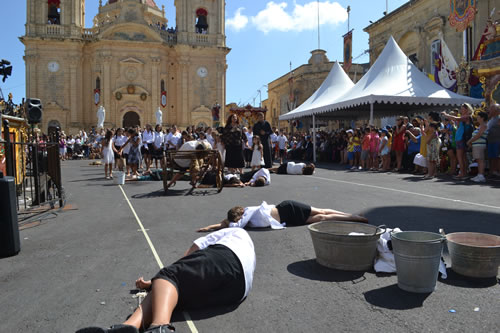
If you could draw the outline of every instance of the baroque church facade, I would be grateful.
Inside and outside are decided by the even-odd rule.
[[[68,133],[74,133],[83,128],[89,128],[97,124],[97,110],[103,106],[105,110],[105,127],[126,127],[136,125],[155,124],[158,107],[162,112],[163,124],[176,124],[182,127],[190,125],[211,126],[223,119],[223,108],[218,111],[215,105],[225,105],[226,91],[226,57],[230,50],[226,47],[225,26],[225,0],[175,0],[176,14],[176,27],[168,27],[164,6],[160,9],[153,0],[119,0],[99,1],[99,11],[94,19],[92,28],[85,28],[85,0],[27,0],[27,12],[26,35],[20,38],[25,46],[26,82],[26,97],[42,99],[43,107],[42,131],[58,126]]]

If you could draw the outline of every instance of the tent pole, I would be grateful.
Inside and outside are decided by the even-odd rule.
[[[373,103],[370,103],[370,119],[369,124],[372,125],[373,125]]]
[[[312,117],[313,123],[313,160],[315,164],[316,162],[316,128],[315,117],[314,113]]]

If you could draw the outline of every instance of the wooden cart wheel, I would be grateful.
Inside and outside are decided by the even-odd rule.
[[[219,151],[216,151],[214,167],[214,169],[216,173],[216,185],[218,189],[218,193],[222,192],[223,186],[223,173],[224,167],[222,161],[222,157]]]

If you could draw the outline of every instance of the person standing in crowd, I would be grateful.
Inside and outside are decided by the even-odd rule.
[[[354,130],[353,142],[354,148],[354,165],[358,170],[363,169],[360,165],[360,160],[362,148],[361,145],[361,130],[358,128]]]
[[[487,135],[488,133],[487,128],[488,114],[485,112],[479,112],[477,115],[477,121],[479,125],[477,129],[475,129],[470,140],[468,140],[467,145],[472,148],[472,152],[473,158],[477,162],[478,166],[478,175],[470,180],[478,183],[486,181],[485,174],[485,154],[487,146]]]
[[[400,116],[397,120],[396,130],[393,139],[392,149],[396,154],[396,167],[393,171],[401,171],[402,167],[402,163],[403,155],[405,148],[404,139],[406,131],[406,127],[404,124],[404,117]]]
[[[453,116],[445,112],[441,112],[442,116],[448,119],[458,121],[459,123],[455,136],[456,147],[457,153],[457,158],[460,170],[459,171],[459,175],[455,178],[459,180],[464,180],[467,176],[467,171],[468,165],[466,157],[466,143],[472,134],[472,130],[471,116],[473,112],[472,108],[469,103],[464,103],[460,110],[460,117]]]
[[[243,130],[246,136],[247,136],[247,140],[244,149],[244,154],[246,167],[250,167],[251,162],[252,158],[252,153],[251,144],[253,141],[253,134],[246,128],[248,127],[244,127]]]
[[[62,133],[59,140],[59,148],[60,158],[62,161],[66,160],[66,141],[65,136],[63,131]]]
[[[176,150],[181,144],[182,146],[182,141],[179,146],[179,143],[180,139],[181,141],[182,135],[179,131],[176,125],[173,125],[170,131],[164,138],[164,145],[166,150]]]
[[[212,135],[213,131],[211,127],[207,127],[205,133],[206,140],[211,144],[213,149],[215,149],[215,140]]]
[[[235,173],[237,168],[241,174],[244,166],[243,147],[243,143],[247,141],[247,136],[243,132],[243,130],[239,123],[239,120],[236,114],[232,114],[228,117],[226,125],[223,132],[222,140],[226,149],[225,166],[229,169],[230,173]]]
[[[141,139],[139,133],[135,130],[131,128],[128,132],[129,132],[129,138],[125,145],[130,144],[130,147],[127,161],[127,165],[130,165],[132,172],[132,179],[136,179],[139,175],[138,172],[138,168],[141,162]],[[123,152],[123,146],[121,152]]]
[[[286,158],[287,146],[288,140],[285,134],[283,129],[280,130],[280,134],[278,137],[278,144],[279,152],[280,164],[283,164],[283,160]]]
[[[155,133],[154,133],[151,125],[150,124],[146,124],[146,128],[142,134],[142,139],[143,145],[141,149],[141,153],[144,157],[145,166],[146,168],[145,173],[149,173],[152,162],[153,144],[155,140]]]
[[[490,163],[490,175],[496,177],[500,177],[500,104],[491,104],[489,111],[489,119],[487,125],[488,134],[487,137],[488,142],[487,146],[488,152],[488,156]]]
[[[426,136],[427,152],[427,162],[428,170],[427,174],[422,179],[430,179],[434,178],[437,174],[437,165],[439,165],[440,158],[439,154],[440,150],[441,142],[438,135],[439,124],[436,122],[431,122],[428,127],[429,127],[428,135]]]
[[[125,130],[125,135],[126,139],[124,144],[122,145],[120,150],[119,151],[119,155],[122,156],[124,163],[125,161],[126,167],[126,176],[129,177],[132,175],[130,173],[131,169],[130,165],[128,162],[128,158],[131,146],[131,143],[129,143],[129,139],[131,135],[129,130]]]
[[[113,141],[113,146],[114,158],[116,163],[116,167],[119,171],[123,171],[124,164],[123,160],[123,156],[120,153],[121,148],[122,148],[127,140],[127,137],[122,133],[124,132],[122,128],[118,128],[116,131]]]
[[[254,137],[253,135],[252,146],[252,152],[253,150],[252,156],[251,163],[250,165],[252,169],[252,171],[256,169],[260,169],[264,164],[263,155],[263,147],[260,141],[260,137],[256,135]]]
[[[370,152],[370,142],[371,138],[370,134],[370,130],[369,128],[365,128],[364,133],[364,135],[362,139],[362,149],[360,159],[361,157],[361,169],[368,170],[370,169],[371,165],[371,159],[369,158]]]
[[[421,129],[418,127],[414,127],[407,131],[406,134],[407,134],[409,139],[408,142],[408,155],[409,163],[412,163],[409,167],[410,172],[418,171],[416,169],[417,166],[413,163],[416,156],[420,151],[421,137]]]
[[[103,140],[101,140],[101,147],[102,163],[104,164],[105,174],[105,179],[109,179],[113,178],[112,172],[113,168],[114,159],[113,142],[113,132],[108,129]]]
[[[260,138],[263,145],[264,160],[265,164],[265,168],[271,168],[273,164],[270,137],[272,133],[272,129],[270,124],[264,118],[264,114],[259,112],[257,117],[258,121],[254,124],[253,129],[253,135],[258,135]]]
[[[444,125],[444,139],[443,145],[445,146],[449,162],[449,168],[448,175],[454,176],[456,173],[457,160],[456,155],[456,149],[455,134],[457,129],[453,120],[445,118],[443,121]]]
[[[382,161],[382,166],[381,170],[384,171],[390,171],[390,149],[388,143],[389,139],[388,138],[389,132],[385,129],[384,128],[381,132],[381,137],[379,146],[379,150]]]
[[[163,169],[163,155],[164,157],[163,151],[164,135],[162,131],[162,126],[158,124],[155,127],[155,132],[152,150],[152,157],[155,162],[155,168],[158,169],[158,161],[160,161],[160,165]]]
[[[214,149],[218,150],[221,155],[223,165],[225,162],[225,153],[226,155],[224,144],[223,144],[221,135],[218,133],[214,133],[215,140],[215,144]],[[246,144],[248,145],[247,142]]]
[[[370,139],[370,157],[372,162],[371,163],[372,167],[371,170],[375,170],[374,171],[379,169],[379,162],[378,158],[379,152],[380,139],[377,128],[373,127],[371,130]]]

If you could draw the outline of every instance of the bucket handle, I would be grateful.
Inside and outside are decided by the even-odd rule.
[[[384,224],[377,226],[373,235],[371,236],[375,236],[377,234],[377,230],[380,229],[384,230],[383,231],[382,233],[384,233],[387,228],[385,224]]]

